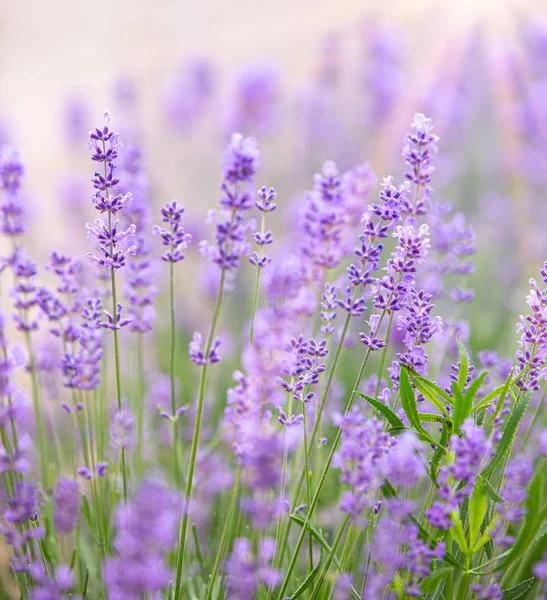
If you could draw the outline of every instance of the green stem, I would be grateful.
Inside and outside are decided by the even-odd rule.
[[[137,366],[138,376],[137,413],[138,446],[137,447],[137,471],[139,479],[143,478],[145,469],[144,460],[144,360],[143,333],[138,333],[137,352]]]
[[[219,571],[220,565],[223,558],[229,531],[233,524],[241,482],[242,467],[238,466],[236,473],[236,477],[232,493],[228,510],[224,524],[213,568],[208,585],[207,600],[211,600],[217,575]]]
[[[308,519],[311,520],[323,487],[335,453],[336,453],[342,434],[342,429],[338,428],[337,434],[322,472],[319,481],[317,488],[311,502],[308,513]],[[279,592],[278,600],[283,600],[285,591],[287,587],[292,573],[296,564],[297,558],[306,534],[308,527],[306,523],[302,528],[294,551]],[[351,411],[359,386],[371,353],[370,349],[367,349],[364,357],[347,406],[345,412],[345,416]]]
[[[112,312],[114,329],[113,330],[114,343],[115,365],[116,392],[118,412],[122,411],[121,376],[119,349],[118,331],[117,326],[117,303],[116,288],[115,269],[111,267],[110,272],[112,299]],[[121,452],[123,491],[124,502],[127,502],[128,493],[127,478],[126,451],[125,447],[121,447]],[[112,232],[112,216],[110,212],[108,214],[108,221],[110,232]]]
[[[192,440],[190,455],[188,472],[185,489],[185,494],[184,513],[181,525],[179,537],[179,547],[177,561],[176,579],[174,597],[175,600],[180,600],[182,591],[182,572],[186,541],[186,536],[189,514],[189,506],[193,485],[193,481],[201,424],[205,393],[207,369],[208,363],[206,362],[202,367],[199,388],[196,416]],[[216,328],[220,314],[223,296],[225,277],[225,271],[223,268],[221,273],[217,298],[210,331],[205,350],[205,360],[208,361],[210,351],[212,346]]]
[[[313,450],[315,447],[316,439],[321,426],[323,409],[334,377],[344,343],[349,327],[351,316],[348,312],[343,328],[340,340],[337,347],[327,381],[327,383],[322,394],[309,445]],[[276,547],[276,552],[279,558],[280,564],[288,539],[291,521],[287,520],[283,533],[279,550]],[[298,505],[300,495],[304,481],[305,474],[302,473],[297,484],[293,504],[294,506]]]
[[[257,266],[254,294],[251,316],[249,341],[251,345],[253,344],[255,320],[258,303],[260,287],[260,280],[262,268],[263,267]],[[262,212],[261,223],[261,235],[263,236],[265,232],[265,212]],[[262,243],[259,247],[259,259],[263,259],[263,246]]]
[[[48,456],[46,442],[44,421],[40,403],[40,395],[36,372],[30,332],[25,330],[25,337],[28,355],[29,355],[29,369],[31,376],[33,405],[36,423],[36,430],[40,452],[41,475],[44,489],[48,489]]]
[[[180,472],[178,456],[179,452],[179,433],[178,420],[176,417],[176,410],[175,371],[176,341],[175,307],[174,298],[174,263],[170,261],[170,289],[169,293],[170,303],[170,327],[171,331],[170,348],[170,382],[171,404],[171,412],[173,419],[173,475],[176,488],[180,488]]]
[[[311,599],[311,600],[315,600],[317,599],[324,580],[326,576],[331,564],[333,560],[337,549],[341,541],[346,529],[348,523],[351,515],[347,515],[340,529],[332,546],[332,551],[329,556],[324,566],[320,577]]]
[[[378,380],[376,386],[374,398],[378,398],[380,392],[382,377],[385,371],[391,331],[395,313],[391,312],[386,332],[385,339],[385,345],[382,351],[380,366],[378,372]]]

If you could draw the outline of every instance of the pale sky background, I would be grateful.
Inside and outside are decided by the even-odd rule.
[[[135,79],[142,93],[141,107],[143,122],[152,126],[159,121],[158,91],[183,59],[203,55],[213,59],[224,78],[248,63],[267,61],[280,65],[284,85],[297,87],[309,75],[317,58],[319,43],[331,30],[356,40],[367,21],[378,16],[404,31],[406,53],[412,53],[411,64],[417,68],[413,88],[404,91],[410,97],[422,87],[422,79],[445,67],[447,47],[458,53],[479,21],[500,45],[518,21],[518,15],[529,13],[547,17],[547,3],[543,0],[372,0],[182,0],[0,0],[0,119],[7,121],[13,142],[19,148],[27,166],[25,188],[41,202],[46,214],[53,197],[56,178],[72,166],[59,134],[61,105],[68,92],[77,92],[87,97],[98,118],[111,97],[112,81],[125,74]],[[398,117],[403,131],[410,119],[406,110]],[[147,150],[157,158],[161,149],[151,143]],[[166,183],[166,194],[180,186]],[[202,157],[194,159],[198,169],[203,161]]]

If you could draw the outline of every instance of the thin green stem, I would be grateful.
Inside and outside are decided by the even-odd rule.
[[[311,520],[320,496],[335,453],[336,453],[342,434],[342,429],[339,428],[320,477],[318,485],[309,507],[308,515],[308,519]],[[308,527],[306,523],[302,528],[294,551],[280,589],[278,600],[282,600],[297,560],[298,555],[307,532]],[[351,410],[363,375],[371,353],[370,349],[367,349],[359,370],[345,413],[346,416]]]
[[[188,472],[185,489],[185,499],[184,512],[179,535],[179,546],[177,560],[176,579],[174,597],[175,600],[180,600],[182,591],[182,573],[186,541],[186,536],[189,514],[188,514],[191,495],[193,487],[193,482],[201,424],[206,384],[207,366],[207,362],[212,345],[220,313],[223,297],[225,277],[225,270],[222,268],[216,302],[211,326],[205,350],[205,356],[206,362],[202,366],[199,388],[196,415],[191,447]]]
[[[176,344],[175,304],[174,301],[174,263],[170,261],[170,289],[169,293],[170,303],[170,330],[171,335],[170,344],[170,382],[171,404],[171,412],[173,419],[173,475],[176,488],[180,488],[180,472],[178,454],[179,456],[179,433],[178,420],[176,416],[177,405],[176,407],[175,370]]]
[[[48,456],[45,433],[45,426],[41,407],[39,386],[37,378],[30,331],[26,330],[25,333],[26,346],[29,357],[29,369],[31,377],[32,387],[32,393],[33,405],[36,423],[36,430],[38,441],[38,446],[40,450],[40,457],[41,473],[44,489],[48,489]]]
[[[137,363],[138,381],[137,404],[136,410],[137,414],[137,428],[138,434],[137,457],[137,471],[139,479],[143,478],[145,469],[144,460],[144,360],[143,333],[138,333],[137,352]]]
[[[378,372],[378,378],[375,390],[375,399],[379,396],[383,374],[384,374],[386,365],[389,346],[390,336],[395,313],[391,312],[389,319],[385,337],[385,345],[382,351],[380,365]]]
[[[251,316],[250,329],[249,340],[251,345],[253,344],[255,323],[255,319],[258,305],[259,294],[260,288],[260,279],[261,275],[262,267],[257,265],[256,272],[254,295]],[[265,230],[265,212],[262,212],[261,223],[261,236],[264,236]],[[263,246],[264,245],[260,244],[259,249],[259,260],[263,258]]]
[[[220,541],[217,551],[213,568],[208,585],[207,600],[211,600],[216,579],[225,550],[229,531],[234,524],[234,517],[238,502],[239,490],[240,491],[242,470],[241,466],[238,466],[234,485],[227,514],[225,519]]]
[[[326,562],[312,596],[310,600],[317,600],[320,590],[333,560],[337,549],[342,539],[349,521],[351,515],[347,515],[336,537],[331,549],[332,550]]]
[[[119,349],[118,330],[118,320],[117,297],[116,288],[115,267],[110,267],[110,277],[112,300],[112,309],[115,367],[116,393],[118,412],[122,411],[121,375]],[[125,447],[122,447],[121,452],[123,490],[124,502],[127,502],[127,471]],[[108,224],[110,235],[112,235],[112,213],[108,211]],[[111,246],[110,251],[111,258],[113,255],[113,249]],[[106,162],[105,164],[105,173],[106,171]]]
[[[321,425],[323,412],[325,403],[332,384],[343,346],[349,327],[351,316],[348,312],[342,331],[341,335],[330,370],[326,385],[323,391],[311,436],[309,446],[311,449],[315,449],[316,439]],[[281,540],[281,544],[280,548],[276,550],[280,563],[288,538],[291,522],[287,520]],[[293,505],[297,506],[304,481],[305,473],[302,473],[297,484],[294,498]]]

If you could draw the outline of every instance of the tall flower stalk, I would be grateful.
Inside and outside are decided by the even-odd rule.
[[[194,363],[201,366],[195,421],[190,452],[188,471],[185,490],[185,506],[180,530],[174,600],[180,600],[182,591],[182,578],[190,502],[192,492],[205,394],[207,370],[209,364],[218,362],[220,358],[217,351],[221,339],[215,337],[224,294],[226,274],[238,270],[241,257],[250,250],[246,237],[248,227],[244,215],[252,207],[254,191],[252,186],[255,174],[259,164],[259,153],[254,138],[244,138],[239,134],[234,134],[224,156],[221,206],[222,211],[220,216],[212,215],[212,219],[216,226],[215,243],[201,242],[201,253],[220,269],[219,287],[209,334],[204,349],[202,347],[202,336],[196,331],[189,349],[190,357]]]
[[[176,487],[180,488],[179,445],[179,429],[178,420],[182,410],[177,406],[175,372],[176,344],[175,300],[174,295],[175,286],[174,264],[181,261],[185,258],[183,251],[191,241],[191,235],[186,233],[181,222],[184,209],[174,200],[162,208],[162,222],[169,224],[169,228],[155,226],[154,232],[161,236],[163,245],[170,247],[162,256],[162,260],[169,263],[169,294],[170,316],[170,381],[171,413],[170,417],[173,423],[173,475]]]
[[[113,331],[117,409],[120,414],[123,409],[122,402],[120,356],[118,333],[121,327],[127,325],[131,320],[122,318],[122,305],[118,302],[116,282],[116,272],[126,264],[126,256],[136,254],[136,247],[123,242],[136,234],[136,227],[132,224],[125,230],[119,229],[118,213],[130,197],[129,193],[122,195],[115,192],[119,180],[115,175],[116,166],[114,162],[118,157],[119,135],[108,128],[112,117],[108,111],[104,113],[104,126],[91,132],[89,146],[92,153],[92,161],[103,164],[104,169],[103,173],[96,172],[92,180],[96,192],[89,197],[98,213],[107,213],[107,221],[96,219],[93,224],[87,224],[89,235],[96,236],[101,254],[88,253],[88,258],[108,271],[110,275],[110,286],[112,298],[112,313],[105,311],[107,319],[100,325]],[[126,447],[121,445],[121,468],[124,500],[127,501],[128,493],[128,481]]]

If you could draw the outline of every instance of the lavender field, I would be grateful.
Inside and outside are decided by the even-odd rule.
[[[180,29],[187,36],[184,52],[174,58],[166,22],[179,14],[173,5],[161,4],[165,21],[154,20],[147,2],[131,11],[115,42],[120,13],[99,11],[105,20],[92,66],[73,71],[94,41],[67,6],[66,27],[38,62],[40,39],[54,15],[23,16],[22,4],[6,7],[5,67],[0,105],[0,600],[404,600],[506,600],[547,598],[547,27],[542,11],[509,11],[503,19],[484,19],[462,2],[457,19],[440,7],[371,14],[348,2],[335,15],[321,2],[306,29],[310,5],[253,11],[237,0],[228,35],[205,3]],[[43,18],[44,30],[34,39],[29,21]],[[151,39],[129,40],[148,27]]]

